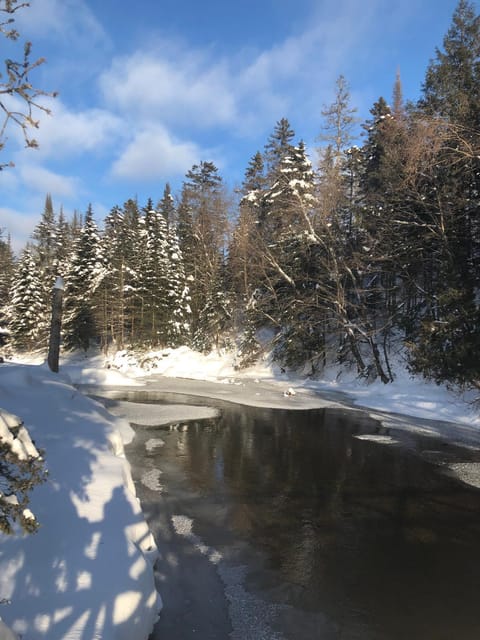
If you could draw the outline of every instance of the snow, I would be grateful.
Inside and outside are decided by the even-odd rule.
[[[3,424],[25,422],[18,434],[28,451],[33,452],[31,440],[25,438],[27,430],[38,449],[43,450],[48,472],[48,481],[34,488],[29,506],[41,524],[38,532],[30,535],[0,536],[0,639],[17,638],[58,640],[63,639],[146,640],[159,613],[161,602],[154,585],[153,564],[156,558],[156,548],[135,494],[128,464],[123,455],[123,443],[134,436],[128,423],[107,413],[101,405],[77,392],[64,376],[50,373],[46,366],[5,363],[0,366],[0,403]]]
[[[66,364],[64,368],[75,382],[88,383],[95,378],[107,385],[144,384],[158,374],[169,379],[182,379],[214,382],[217,392],[213,395],[256,406],[307,408],[346,405],[429,420],[457,423],[472,427],[480,434],[480,414],[474,402],[476,398],[473,392],[458,393],[448,388],[409,374],[400,362],[394,363],[395,381],[386,385],[378,381],[368,384],[358,379],[354,373],[348,374],[332,367],[318,378],[285,373],[267,358],[246,370],[237,370],[235,353],[223,351],[203,355],[184,346],[176,349],[167,349],[151,352],[146,356],[124,351],[118,353],[106,363],[111,369],[93,372],[89,367],[79,367],[75,364]],[[259,391],[268,398],[263,406],[254,396]],[[203,391],[195,394],[194,385],[190,385],[188,393],[201,396]],[[229,392],[218,388],[218,384],[229,386]],[[167,380],[161,387],[167,390]],[[96,367],[101,364],[97,358]]]
[[[375,382],[368,385],[332,368],[319,379],[289,375],[266,359],[249,369],[238,371],[233,353],[223,352],[203,355],[182,346],[143,354],[123,351],[107,358],[98,355],[62,358],[60,374],[54,374],[33,358],[0,365],[0,437],[13,439],[11,428],[29,456],[44,450],[49,480],[32,491],[30,507],[42,526],[34,535],[0,536],[0,640],[47,640],[146,640],[161,609],[161,600],[154,583],[152,567],[158,553],[137,499],[123,447],[134,435],[128,421],[148,426],[189,420],[217,415],[209,407],[128,403],[114,398],[129,390],[172,392],[215,398],[251,405],[300,409],[320,407],[364,408],[383,425],[382,433],[357,435],[372,440],[376,446],[398,446],[400,430],[449,439],[473,449],[480,449],[480,419],[470,394],[459,395],[445,388],[411,376],[400,367],[395,382],[389,385]],[[193,534],[191,521],[178,514],[172,522],[176,534],[192,541],[213,563],[218,563],[218,553]],[[480,471],[478,463],[444,461],[445,472],[473,486],[480,486]],[[153,490],[162,492],[161,470],[146,471],[140,481]],[[232,617],[236,610],[236,597],[242,598],[235,578],[225,576]],[[103,398],[101,404],[77,392],[72,383],[94,385]],[[154,437],[145,443],[149,451],[164,446],[164,441]]]

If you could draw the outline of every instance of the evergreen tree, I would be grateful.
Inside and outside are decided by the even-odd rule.
[[[295,133],[291,127],[290,123],[287,118],[281,118],[276,124],[273,132],[270,136],[265,146],[265,157],[268,181],[270,185],[276,180],[280,164],[283,158],[290,152],[293,138],[295,137]]]
[[[171,192],[171,188],[169,183],[166,183],[162,199],[160,201],[157,208],[159,212],[163,215],[168,225],[172,224],[175,218],[176,214],[174,199]]]
[[[125,308],[126,264],[125,253],[127,249],[123,238],[127,232],[123,212],[120,207],[114,206],[105,219],[105,230],[101,241],[102,247],[102,255],[104,263],[104,275],[98,293],[98,305],[97,322],[101,337],[102,348],[107,351],[111,343],[117,348],[123,349],[125,334]]]
[[[207,300],[211,299],[212,288],[218,280],[217,270],[222,263],[227,231],[227,204],[223,182],[215,165],[211,162],[202,162],[194,166],[187,172],[182,191],[182,198],[178,212],[180,245],[185,261],[186,271],[191,293],[191,314],[192,334],[200,329],[200,322]]]
[[[428,67],[423,88],[423,97],[420,103],[421,108],[430,115],[439,115],[458,125],[474,130],[479,128],[480,120],[480,17],[476,15],[474,5],[466,0],[460,0],[454,12],[452,22],[443,42],[443,51],[437,48],[433,59]]]
[[[64,215],[63,209],[61,207],[57,222],[55,235],[56,241],[55,246],[53,267],[54,273],[58,276],[64,277],[67,271],[69,258],[73,239],[70,231],[69,224]]]
[[[238,218],[230,238],[230,243],[228,248],[227,271],[228,287],[231,300],[235,299],[239,313],[235,316],[236,322],[242,324],[247,316],[247,305],[254,291],[258,286],[261,269],[260,240],[258,232],[258,223],[262,216],[262,211],[266,186],[265,168],[262,154],[258,151],[251,159],[246,169],[243,183],[240,192],[241,196]]]
[[[423,212],[423,237],[417,240],[430,243],[430,257],[428,269],[424,271],[426,293],[423,313],[412,336],[413,354],[412,367],[438,380],[453,380],[462,384],[475,382],[480,374],[478,364],[472,355],[480,343],[480,312],[476,293],[480,285],[480,223],[478,217],[480,202],[480,177],[478,171],[478,161],[469,150],[478,148],[480,137],[478,133],[480,122],[480,17],[475,14],[473,5],[465,0],[460,1],[453,15],[452,24],[443,41],[443,51],[437,49],[435,58],[427,70],[418,117],[432,132],[427,142],[435,150],[430,153],[417,182],[421,186],[418,209]]]
[[[10,237],[5,240],[2,238],[0,232],[0,328],[6,321],[6,309],[9,299],[11,286],[15,265],[14,254],[11,246]]]
[[[143,267],[143,294],[145,298],[145,309],[144,314],[151,345],[167,345],[167,326],[169,318],[168,300],[169,296],[169,272],[168,229],[166,220],[160,211],[150,210],[146,219],[146,258]]]
[[[192,283],[195,276],[195,245],[194,230],[193,207],[190,198],[190,190],[184,182],[182,189],[180,201],[177,213],[177,233],[179,241],[179,246],[183,256],[186,276],[189,282]]]
[[[57,224],[54,213],[51,195],[47,194],[45,201],[45,207],[40,221],[34,230],[33,235],[35,242],[35,259],[43,281],[44,282],[45,296],[48,297],[55,281],[55,262],[57,251]]]
[[[9,298],[10,302],[7,308],[8,323],[13,347],[20,350],[29,350],[46,346],[44,339],[46,335],[46,314],[43,285],[39,276],[31,249],[28,247],[23,250],[13,276]]]
[[[85,220],[73,254],[66,280],[64,314],[64,322],[63,326],[66,346],[71,349],[80,348],[87,350],[91,342],[98,334],[95,319],[97,304],[96,306],[95,294],[101,283],[105,273],[100,253],[100,240],[97,226],[94,220],[91,205],[89,205],[85,216]]]
[[[182,253],[179,244],[178,236],[174,226],[170,225],[168,232],[168,321],[165,333],[167,338],[168,345],[174,347],[183,344],[188,344],[190,340],[190,321],[191,309],[190,304],[191,300],[190,291],[186,277]]]

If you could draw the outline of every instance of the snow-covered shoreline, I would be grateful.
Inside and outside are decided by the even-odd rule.
[[[157,555],[155,543],[145,522],[122,447],[133,437],[133,431],[126,421],[112,416],[99,404],[76,391],[62,375],[51,374],[46,367],[7,363],[0,366],[0,407],[22,418],[37,447],[44,450],[48,475],[47,481],[33,489],[30,506],[40,523],[40,530],[33,535],[0,536],[0,618],[4,620],[0,632],[1,640],[12,637],[5,624],[21,638],[53,640],[83,638],[101,638],[105,640],[146,640],[159,613],[161,602],[154,585],[153,564]]]

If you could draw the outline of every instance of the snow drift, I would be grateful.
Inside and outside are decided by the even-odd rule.
[[[98,404],[80,394],[61,377],[40,366],[4,364],[0,368],[0,407],[22,418],[36,447],[45,451],[48,480],[33,490],[30,505],[40,523],[39,532],[32,535],[0,536],[0,620],[0,640],[16,637],[11,632],[31,640],[96,640],[127,640],[147,638],[159,613],[161,601],[154,584],[153,567],[157,551],[135,494],[128,464],[123,455],[123,443],[131,440],[133,432],[127,422],[111,416]]]

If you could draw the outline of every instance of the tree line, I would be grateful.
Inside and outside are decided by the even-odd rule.
[[[51,288],[57,275],[65,276],[64,346],[85,349],[95,343],[105,349],[133,347],[150,348],[188,344],[202,351],[237,345],[239,366],[247,366],[261,354],[267,334],[276,360],[286,367],[300,368],[312,376],[331,362],[354,368],[365,378],[393,381],[397,353],[406,359],[411,370],[436,380],[463,385],[478,385],[480,334],[479,296],[480,254],[480,18],[469,1],[460,0],[441,48],[436,50],[426,72],[420,99],[415,103],[403,100],[400,74],[395,81],[390,105],[382,96],[374,103],[358,137],[358,121],[344,76],[337,79],[334,101],[323,108],[315,167],[286,117],[278,121],[264,147],[250,158],[241,188],[230,194],[214,163],[202,160],[187,172],[180,193],[173,195],[167,183],[161,200],[141,205],[133,199],[112,208],[99,231],[91,208],[68,222],[61,211],[56,215],[49,195],[31,241],[16,260],[7,239],[0,240],[0,324],[9,329],[11,344],[17,349],[31,349],[46,343]]]

